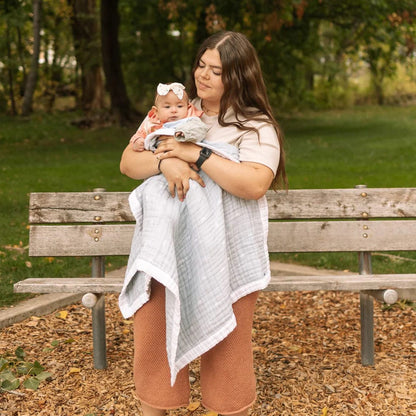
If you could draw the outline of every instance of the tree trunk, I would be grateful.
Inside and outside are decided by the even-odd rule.
[[[374,80],[374,82],[373,82],[376,99],[378,105],[383,106],[385,102],[384,95],[384,90],[382,84],[382,80]]]
[[[33,97],[37,82],[41,39],[40,35],[41,27],[41,20],[42,0],[33,0],[33,34],[34,40],[32,58],[31,65],[29,73],[27,77],[25,88],[23,101],[22,106],[22,115],[26,116],[32,111],[32,107]]]
[[[384,97],[383,80],[384,82],[383,68],[379,68],[378,63],[375,59],[374,61],[370,61],[369,66],[372,79],[371,80],[374,90],[376,100],[377,104],[381,106],[384,105]]]
[[[131,121],[133,116],[131,104],[129,100],[125,86],[121,65],[121,57],[120,48],[118,40],[119,18],[118,7],[118,0],[101,0],[101,37],[103,64],[106,80],[106,87],[110,95],[111,103],[111,111],[117,118],[122,125],[125,122]]]
[[[82,110],[88,114],[104,108],[104,91],[100,59],[99,36],[99,32],[98,19],[96,13],[96,0],[68,0],[68,4],[72,5],[73,13],[71,23],[72,31],[74,39],[74,45],[77,62],[81,70],[81,88],[82,90],[81,103]]]
[[[17,27],[17,32],[18,38],[17,47],[19,59],[19,64],[22,69],[23,76],[23,80],[19,85],[20,96],[24,96],[24,89],[26,82],[27,78],[26,67],[24,56],[24,51],[25,47],[23,43],[22,38],[21,29]]]
[[[10,42],[10,27],[8,22],[6,22],[6,40],[7,50],[8,64],[7,68],[9,93],[9,97],[11,105],[11,111],[12,115],[16,115],[17,113],[16,104],[14,96],[14,85],[13,72],[11,67],[12,57]]]

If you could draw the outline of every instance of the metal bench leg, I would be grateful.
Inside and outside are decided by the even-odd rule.
[[[365,366],[370,366],[374,365],[374,298],[368,294],[360,293],[360,309],[361,331],[361,363]],[[371,253],[367,252],[359,252],[359,274],[372,274],[371,259]]]
[[[97,295],[98,299],[96,304],[92,309],[92,319],[93,341],[93,355],[94,367],[97,369],[104,369],[107,367],[106,352],[106,338],[105,315],[105,294],[101,294]],[[105,277],[105,256],[98,256],[92,258],[92,277]]]
[[[373,310],[373,306],[374,302],[373,297],[367,294],[360,293],[360,307],[361,329],[361,361],[362,365],[366,366],[370,366],[374,365],[374,329]]]
[[[97,369],[104,369],[107,367],[106,352],[106,337],[105,314],[105,296],[106,295],[102,294],[97,295],[98,299],[96,305],[92,309],[92,319],[93,341],[93,353],[94,367]]]

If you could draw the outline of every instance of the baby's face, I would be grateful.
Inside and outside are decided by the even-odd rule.
[[[183,98],[179,99],[173,91],[169,91],[168,95],[162,96],[157,96],[155,104],[155,110],[159,119],[162,123],[173,121],[185,118],[187,116],[188,108],[188,97],[186,93],[184,93]]]

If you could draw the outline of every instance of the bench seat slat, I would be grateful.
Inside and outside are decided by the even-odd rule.
[[[416,274],[401,274],[367,275],[347,274],[349,275],[285,276],[272,276],[271,282],[266,290],[271,291],[292,291],[296,290],[305,291],[329,290],[358,292],[364,290],[399,289],[405,289],[414,288],[416,284]],[[17,282],[14,286],[14,291],[18,293],[86,293],[90,292],[95,293],[120,292],[123,284],[123,277],[100,278],[81,278],[72,277],[68,278],[32,278]]]
[[[392,274],[370,275],[348,274],[347,275],[295,276],[273,276],[267,290],[272,291],[307,291],[324,290],[347,291],[357,292],[367,290],[396,289],[407,289],[416,287],[416,274]]]
[[[29,278],[14,284],[14,291],[17,293],[90,293],[88,292],[97,293],[120,292],[122,287],[124,278],[120,277],[95,278],[89,277],[83,278],[79,277],[70,277],[66,278]]]

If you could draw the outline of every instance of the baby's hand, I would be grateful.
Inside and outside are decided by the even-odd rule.
[[[135,151],[140,152],[145,150],[144,145],[144,139],[140,138],[137,138],[134,142],[133,140],[132,149]]]

